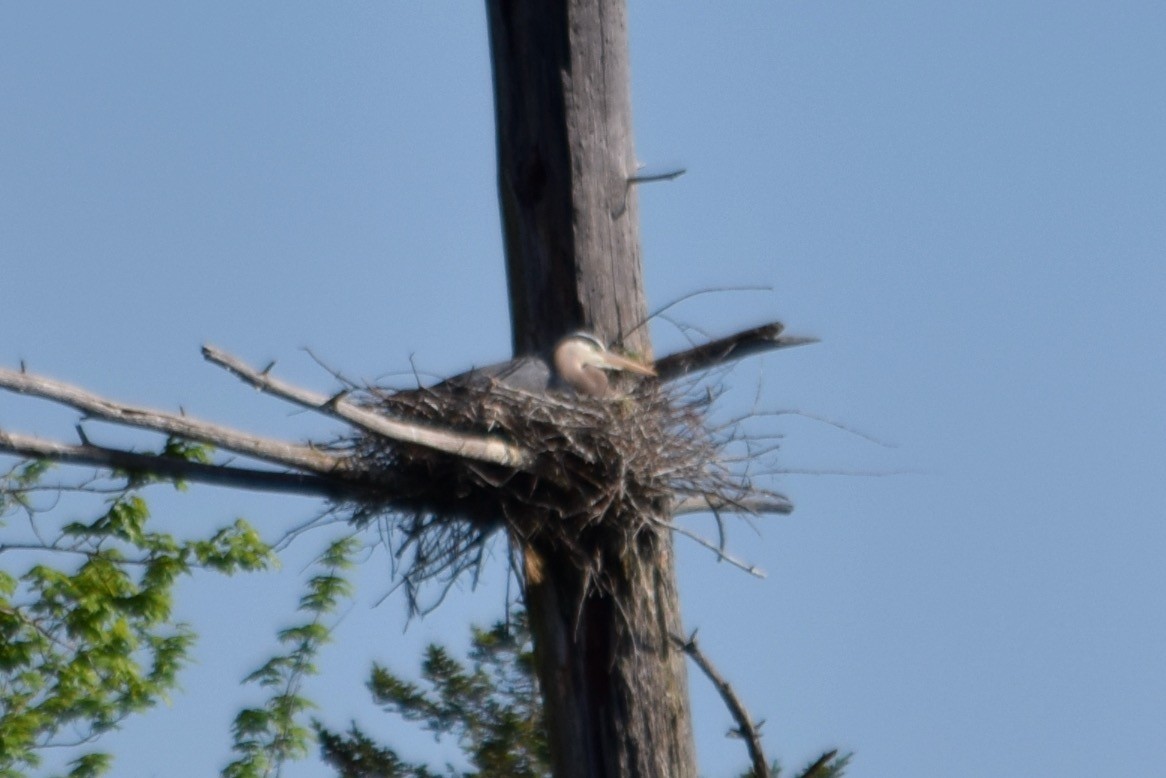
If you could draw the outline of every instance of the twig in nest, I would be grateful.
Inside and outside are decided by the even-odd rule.
[[[740,569],[749,574],[761,579],[766,578],[766,573],[756,566],[736,558],[726,552],[723,544],[714,544],[701,536],[685,528],[661,521],[655,521],[656,525],[666,530],[670,530],[693,540],[702,546],[710,550],[721,560]]]

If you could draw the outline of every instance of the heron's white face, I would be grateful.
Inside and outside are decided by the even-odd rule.
[[[554,353],[554,365],[560,379],[579,393],[594,396],[605,396],[608,392],[608,379],[603,371],[620,370],[653,377],[656,373],[651,367],[608,351],[598,339],[588,333],[575,333],[562,339],[556,347]]]

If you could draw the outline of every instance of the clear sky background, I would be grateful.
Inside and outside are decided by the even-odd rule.
[[[1166,12],[1160,2],[815,2],[633,3],[630,22],[638,157],[652,166],[686,165],[686,177],[640,189],[643,254],[651,307],[709,287],[755,285],[772,291],[710,294],[676,306],[652,327],[658,352],[775,318],[824,342],[745,363],[728,375],[727,414],[757,405],[825,416],[895,447],[880,446],[807,417],[785,416],[769,428],[785,433],[780,486],[799,506],[794,516],[732,527],[730,545],[770,573],[758,582],[680,539],[679,572],[686,623],[761,719],[768,752],[797,767],[832,745],[857,752],[849,776],[1157,775],[1166,763],[1166,427],[1162,305],[1166,294]],[[491,89],[483,8],[479,2],[204,3],[0,4],[0,358],[110,395],[288,438],[327,434],[331,428],[252,392],[200,359],[197,346],[210,341],[316,389],[332,387],[301,346],[360,379],[419,369],[443,375],[508,356],[509,330],[495,185]],[[102,743],[120,754],[116,776],[209,776],[227,762],[230,717],[260,695],[238,681],[274,650],[274,630],[288,624],[317,535],[292,550],[281,574],[198,579],[181,590],[180,612],[204,635],[179,697]],[[407,628],[399,594],[373,608],[392,584],[383,553],[364,563],[359,589],[309,690],[335,728],[354,718],[416,757],[457,753],[372,708],[361,683],[373,658],[412,673],[426,640],[465,645],[468,623],[498,619],[505,594],[501,554],[478,591],[458,590],[438,613]],[[245,516],[273,536],[319,509],[312,501],[200,488],[183,497],[157,491],[152,507],[167,527],[202,529]],[[728,777],[747,763],[741,743],[723,737],[732,721],[703,678],[690,670],[702,774]],[[72,417],[21,398],[0,397],[0,426],[71,439]],[[327,774],[311,761],[285,771],[293,778]],[[127,436],[90,424],[93,439],[118,442]]]

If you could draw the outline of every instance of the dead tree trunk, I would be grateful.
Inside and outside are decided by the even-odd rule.
[[[635,192],[628,180],[635,172],[625,0],[487,0],[496,108],[498,171],[515,354],[547,350],[561,334],[582,326],[610,341],[632,332],[622,346],[644,357],[652,355],[645,328],[632,331],[645,315]],[[540,548],[543,576],[528,581],[526,593],[557,778],[631,776],[679,778],[696,775],[684,657],[669,638],[681,632],[671,539],[667,532],[621,533],[624,517],[608,515],[587,542],[594,559],[586,567],[557,548]],[[653,508],[664,515],[668,505]]]

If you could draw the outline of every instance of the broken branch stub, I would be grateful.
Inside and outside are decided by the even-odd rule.
[[[659,359],[655,364],[656,373],[662,381],[669,381],[706,370],[739,359],[777,349],[816,343],[818,339],[813,337],[783,335],[784,326],[780,321],[767,324],[741,331]]]

